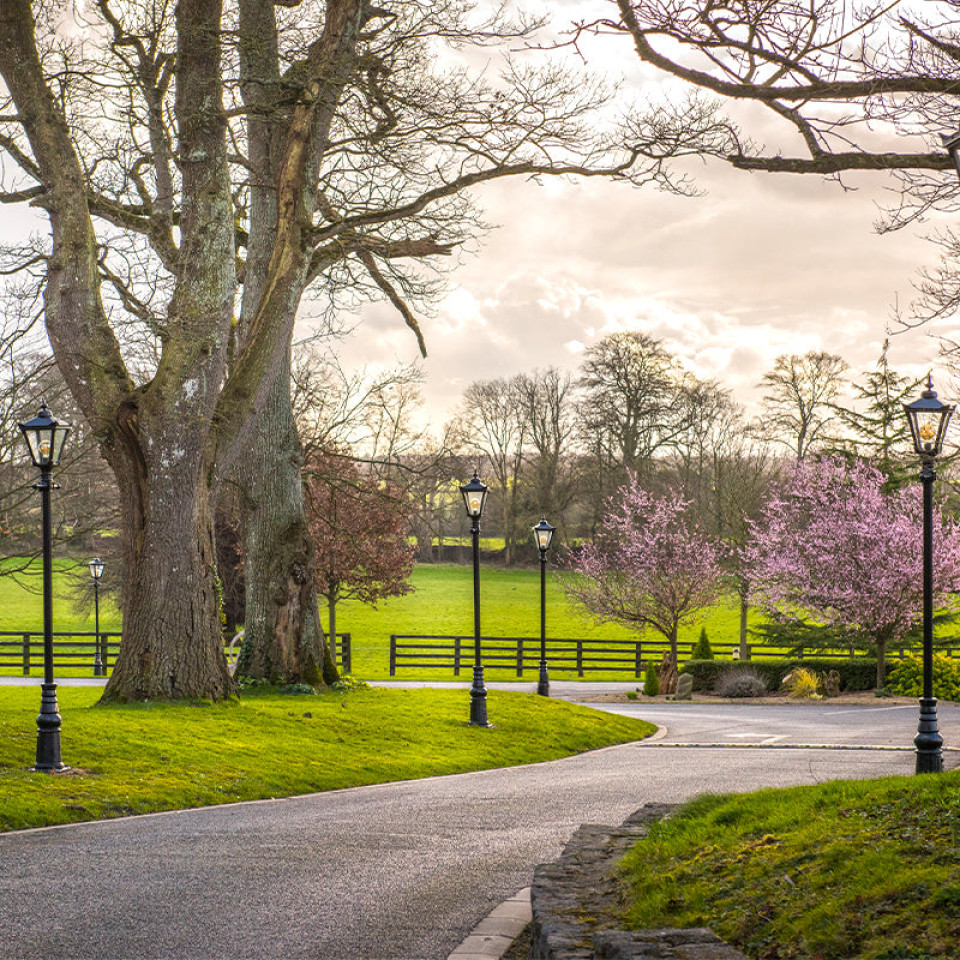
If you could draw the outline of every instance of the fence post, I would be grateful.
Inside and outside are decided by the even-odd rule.
[[[517,649],[516,672],[518,677],[522,677],[523,673],[523,638],[517,638]]]
[[[23,634],[22,659],[22,671],[24,676],[29,676],[30,672],[30,634]]]
[[[459,636],[455,637],[454,658],[454,672],[455,676],[459,676],[460,670],[461,642],[461,639]]]
[[[351,633],[341,634],[341,646],[343,669],[346,674],[352,674],[352,668]]]
[[[642,645],[640,641],[635,642],[635,678],[640,678],[642,674]]]
[[[577,641],[577,666],[578,676],[582,677],[584,675],[583,662],[583,640],[578,638]]]
[[[395,676],[396,668],[396,635],[391,635],[390,646],[390,677]]]

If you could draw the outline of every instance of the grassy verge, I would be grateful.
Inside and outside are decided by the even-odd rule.
[[[468,726],[469,702],[467,691],[357,690],[347,694],[293,696],[262,692],[244,694],[241,700],[216,704],[96,705],[99,690],[61,687],[58,691],[62,720],[63,761],[76,769],[71,773],[51,776],[28,771],[35,759],[37,688],[3,688],[0,692],[0,830],[5,830],[304,793],[544,761],[649,736],[652,725],[532,695],[489,692],[488,710],[493,730]]]
[[[632,928],[706,925],[753,958],[856,958],[880,960],[957,957],[960,920],[960,772],[945,775],[858,782],[834,782],[819,786],[765,791],[749,795],[700,798],[654,829],[623,861],[620,873],[628,891],[627,921]]]

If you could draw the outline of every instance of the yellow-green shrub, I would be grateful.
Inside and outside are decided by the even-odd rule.
[[[897,695],[922,697],[922,680],[923,676],[922,657],[909,655],[903,658],[888,674],[886,688]],[[934,655],[933,676],[933,688],[934,696],[942,700],[960,701],[960,663],[944,655]]]

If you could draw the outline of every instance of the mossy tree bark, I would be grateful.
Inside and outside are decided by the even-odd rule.
[[[123,27],[105,3],[100,9],[139,63],[147,103],[158,106],[175,75],[176,145],[165,139],[164,116],[158,111],[149,121],[158,195],[139,209],[98,209],[100,215],[144,232],[173,281],[161,337],[161,353],[152,379],[138,386],[131,377],[101,297],[100,244],[91,219],[91,193],[63,108],[44,77],[30,0],[12,0],[0,9],[0,68],[33,155],[15,154],[37,182],[36,197],[49,214],[52,242],[45,293],[46,327],[61,371],[96,435],[120,485],[125,567],[121,605],[124,617],[124,642],[104,699],[226,697],[232,689],[223,655],[216,584],[211,498],[215,468],[228,464],[282,361],[307,272],[309,245],[303,241],[312,210],[303,190],[314,157],[307,148],[327,131],[342,83],[335,69],[340,51],[355,42],[362,0],[330,0],[323,35],[311,48],[303,82],[305,94],[290,110],[274,184],[279,203],[260,295],[229,375],[227,365],[237,283],[235,207],[227,158],[227,127],[221,76],[221,4],[212,0],[178,0],[174,33],[176,58],[156,56],[133,36],[121,37]],[[180,176],[181,210],[175,219],[172,199],[175,176]],[[130,306],[138,306],[134,292],[125,290]]]

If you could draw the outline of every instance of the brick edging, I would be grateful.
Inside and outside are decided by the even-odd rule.
[[[668,815],[675,805],[648,804],[633,814],[620,827],[583,825],[575,832],[558,861],[536,867],[531,892],[532,922],[531,960],[699,960],[748,960],[743,954],[721,941],[707,928],[628,931],[619,928],[617,914],[620,904],[614,872],[615,865],[639,837],[646,835],[650,823]]]

